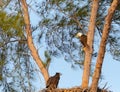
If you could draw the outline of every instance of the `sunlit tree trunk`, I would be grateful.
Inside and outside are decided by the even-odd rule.
[[[91,13],[90,22],[88,23],[90,23],[88,28],[87,39],[87,43],[89,47],[85,49],[85,58],[84,67],[82,79],[82,83],[81,87],[83,88],[87,88],[89,83],[89,79],[91,67],[91,61],[93,50],[93,45],[94,35],[95,25],[97,13],[99,0],[93,0],[92,4],[92,8]]]
[[[105,53],[106,49],[106,47],[107,39],[109,34],[112,18],[114,13],[117,6],[118,6],[119,0],[113,0],[113,1],[108,11],[108,14],[105,19],[105,23],[104,26],[101,40],[100,45],[100,46],[97,59],[95,70],[92,78],[91,91],[92,92],[97,92],[98,83],[101,73],[102,66]]]
[[[27,43],[29,48],[31,52],[31,54],[39,67],[39,69],[40,69],[43,76],[46,82],[48,80],[49,76],[47,69],[45,68],[40,57],[39,56],[38,52],[33,43],[32,35],[31,32],[32,30],[31,29],[29,16],[27,2],[26,4],[26,0],[20,0],[22,7],[24,20],[25,24],[25,28],[27,37]]]

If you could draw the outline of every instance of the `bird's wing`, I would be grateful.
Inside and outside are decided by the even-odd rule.
[[[82,35],[80,38],[80,40],[84,47],[86,47],[87,43],[87,36],[86,35]]]
[[[53,77],[50,77],[47,82],[46,84],[46,88],[48,88],[50,85],[53,79]]]

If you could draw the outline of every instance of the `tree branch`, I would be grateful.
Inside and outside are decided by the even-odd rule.
[[[104,26],[101,40],[100,45],[100,46],[97,59],[95,70],[92,78],[91,91],[89,92],[97,92],[97,89],[98,83],[101,73],[102,66],[104,57],[106,50],[106,45],[108,37],[110,30],[112,19],[114,13],[119,3],[119,0],[113,0],[113,1],[108,11],[108,13],[105,19],[105,23]]]
[[[33,57],[33,58],[36,62],[39,67],[39,69],[40,69],[43,76],[46,82],[47,82],[47,81],[49,77],[48,71],[47,70],[44,66],[40,57],[39,56],[38,52],[33,43],[32,35],[31,31],[32,32],[30,24],[29,14],[28,11],[28,7],[26,1],[27,0],[20,0],[23,12],[23,16],[25,24],[25,28],[27,37],[27,43]]]
[[[88,26],[87,40],[88,47],[86,47],[84,51],[85,51],[85,56],[84,67],[82,79],[82,86],[81,84],[82,88],[87,88],[89,83],[89,79],[91,67],[91,60],[93,51],[93,47],[94,33],[95,27],[96,19],[98,8],[98,6],[99,0],[93,0],[92,4],[93,2],[92,7],[91,14],[89,28]]]

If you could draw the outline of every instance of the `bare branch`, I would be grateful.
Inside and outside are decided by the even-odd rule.
[[[46,82],[47,82],[47,81],[49,77],[48,71],[47,70],[44,66],[40,57],[37,50],[34,45],[32,37],[32,33],[30,32],[32,32],[30,22],[28,10],[28,6],[26,2],[26,0],[20,0],[23,12],[23,16],[25,24],[25,28],[27,37],[27,43],[33,57],[39,67],[39,69],[40,69],[43,76]]]
[[[81,84],[82,88],[87,88],[89,83],[89,79],[91,67],[91,62],[93,50],[93,46],[94,34],[95,27],[96,19],[98,8],[98,6],[99,0],[93,0],[92,8],[91,13],[90,22],[87,35],[87,41],[88,47],[84,48],[86,49],[85,52],[85,56],[84,67],[82,79],[82,86]]]

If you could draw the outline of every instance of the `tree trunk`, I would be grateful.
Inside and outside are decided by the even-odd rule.
[[[25,28],[27,37],[27,43],[33,57],[33,58],[36,62],[39,67],[39,69],[40,69],[43,76],[46,82],[48,80],[49,76],[47,69],[45,68],[40,57],[39,56],[38,52],[35,47],[33,43],[33,41],[31,31],[32,31],[30,25],[30,21],[29,17],[28,8],[26,1],[27,0],[20,0],[22,7],[23,12],[23,16],[25,24]]]
[[[108,11],[108,14],[105,19],[105,23],[104,26],[101,40],[100,45],[99,51],[98,54],[97,61],[94,73],[92,78],[91,91],[89,92],[97,92],[98,83],[101,73],[102,66],[105,53],[107,40],[109,33],[110,28],[113,15],[117,6],[118,6],[119,0],[113,0],[113,1]]]
[[[81,87],[83,88],[87,88],[89,83],[89,79],[91,67],[91,61],[93,50],[93,45],[94,35],[95,25],[97,13],[99,0],[93,0],[92,8],[91,12],[90,23],[88,28],[87,39],[88,48],[87,48],[83,51],[85,51],[85,58],[84,67],[82,79],[82,83]]]

